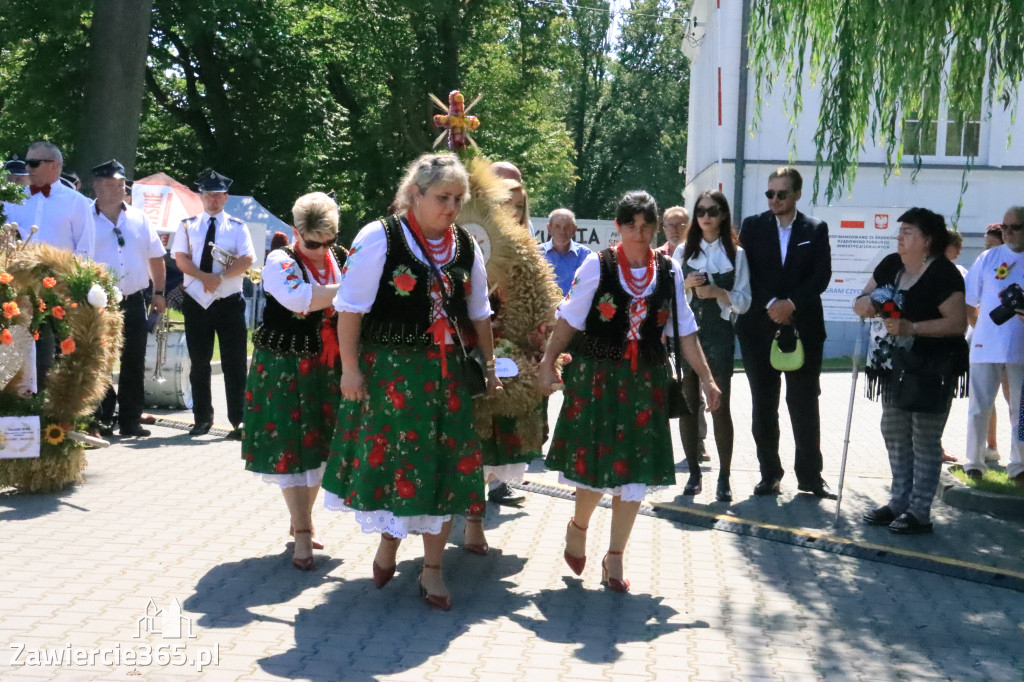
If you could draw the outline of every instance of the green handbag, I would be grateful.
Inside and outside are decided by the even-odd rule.
[[[795,337],[795,345],[793,350],[787,352],[780,349],[779,340],[782,331],[780,328],[777,332],[772,342],[770,352],[770,363],[773,368],[779,371],[786,372],[799,370],[804,365],[804,349],[798,331],[793,330]]]

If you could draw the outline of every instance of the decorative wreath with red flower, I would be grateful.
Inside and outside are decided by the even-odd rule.
[[[90,261],[82,262],[70,253],[45,244],[17,243],[12,226],[5,225],[0,232],[0,407],[0,416],[40,416],[40,454],[38,458],[0,459],[0,488],[13,487],[22,492],[52,492],[84,479],[82,472],[86,465],[83,444],[68,435],[85,431],[93,410],[103,396],[120,353],[123,316],[116,304],[121,296],[111,275],[101,266]],[[24,396],[19,390],[21,373],[28,371],[26,357],[44,322],[52,327],[61,352],[47,376],[45,391]]]

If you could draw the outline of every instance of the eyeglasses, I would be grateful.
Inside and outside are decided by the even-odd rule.
[[[114,226],[113,229],[119,247],[122,248],[125,246],[125,240],[122,231],[116,226]]]
[[[305,239],[303,241],[304,245],[307,250],[317,250],[321,248],[331,248],[335,244],[335,240],[331,240],[323,242]]]
[[[1001,230],[1006,231],[1010,231],[1017,232],[1024,229],[1024,224],[1020,223],[1014,224],[1001,224],[1000,226]]]
[[[694,214],[697,219],[705,216],[712,218],[717,218],[721,216],[721,210],[716,206],[709,207],[696,207],[694,210]]]
[[[777,197],[780,201],[784,201],[790,196],[791,192],[790,190],[781,190],[777,191],[773,190],[768,190],[764,193],[767,199],[772,200]]]
[[[52,163],[56,161],[53,159],[26,159],[25,161],[26,165],[30,168],[38,168],[41,164],[48,163]]]

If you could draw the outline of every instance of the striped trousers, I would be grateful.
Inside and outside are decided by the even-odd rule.
[[[930,509],[938,486],[942,462],[942,450],[941,439],[949,412],[951,400],[942,413],[908,412],[889,405],[883,405],[881,430],[888,452],[892,476],[891,495],[888,505],[896,515],[906,512],[911,514],[924,524],[930,520]]]

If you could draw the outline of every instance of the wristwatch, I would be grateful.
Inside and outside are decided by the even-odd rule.
[[[154,290],[153,292],[153,296],[164,296],[165,291],[161,290]]]

